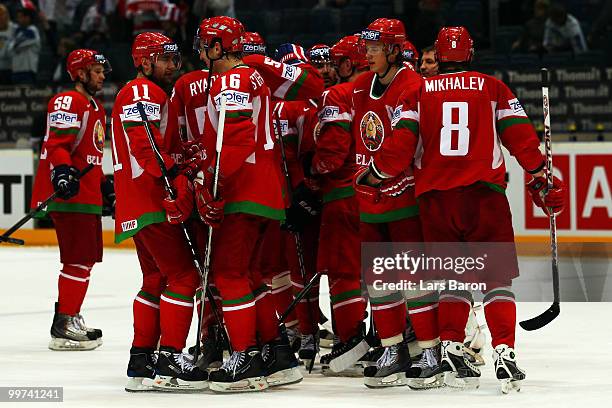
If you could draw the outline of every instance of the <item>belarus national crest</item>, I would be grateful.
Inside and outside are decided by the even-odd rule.
[[[368,111],[362,118],[360,124],[360,132],[363,143],[369,151],[377,151],[380,147],[384,139],[384,129],[383,124],[379,116],[374,111]]]
[[[104,127],[100,120],[97,120],[94,126],[93,131],[93,143],[97,150],[101,153],[103,153],[104,144],[105,140],[105,134]]]

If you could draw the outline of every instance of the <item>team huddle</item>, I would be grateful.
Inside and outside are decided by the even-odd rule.
[[[105,57],[93,50],[73,50],[66,65],[76,89],[53,96],[48,107],[48,124],[32,199],[33,208],[55,191],[59,198],[46,207],[57,231],[62,267],[49,347],[53,350],[91,350],[102,345],[102,331],[87,327],[80,313],[93,265],[102,260],[101,214],[114,214],[116,243],[133,238],[142,273],[142,286],[133,303],[134,335],[128,365],[126,391],[187,391],[246,392],[302,381],[301,361],[310,372],[318,355],[323,375],[362,376],[370,389],[404,385],[419,390],[443,387],[468,388],[478,386],[484,341],[474,320],[472,293],[466,290],[376,290],[362,278],[361,243],[515,242],[506,191],[502,144],[531,176],[526,186],[534,202],[549,215],[563,211],[566,187],[554,176],[552,188],[547,189],[545,163],[534,129],[518,100],[501,80],[469,69],[474,43],[464,27],[443,27],[432,50],[440,72],[416,73],[417,57],[400,20],[379,18],[357,35],[346,36],[330,47],[321,43],[305,50],[297,44],[283,44],[268,58],[263,39],[234,18],[222,16],[203,20],[193,42],[204,68],[174,78],[181,65],[179,47],[162,33],[146,32],[135,37],[131,54],[138,74],[117,93],[110,120],[114,178],[104,176],[101,169],[106,119],[101,103],[95,97],[111,67]],[[504,392],[519,388],[526,373],[517,366],[514,348],[516,317],[512,280],[520,274],[514,251],[489,281],[482,305],[492,340],[494,370]],[[332,316],[324,317],[319,308],[319,275],[328,276]],[[198,314],[199,344],[184,351],[195,307]]]

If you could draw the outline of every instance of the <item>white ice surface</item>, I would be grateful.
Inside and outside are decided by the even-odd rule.
[[[92,352],[53,352],[47,349],[52,312],[57,290],[58,253],[55,248],[18,248],[1,245],[0,250],[0,272],[3,283],[0,298],[0,386],[64,386],[64,402],[42,406],[80,407],[111,406],[167,407],[172,405],[222,408],[231,407],[309,407],[355,408],[360,406],[436,408],[452,406],[457,408],[494,407],[580,408],[612,406],[612,303],[563,303],[560,317],[548,326],[536,332],[517,331],[517,351],[520,364],[528,374],[521,393],[500,395],[491,364],[490,346],[485,352],[487,364],[483,369],[480,389],[468,392],[453,392],[445,389],[419,392],[411,391],[406,387],[378,390],[366,389],[359,378],[327,378],[318,373],[306,374],[303,383],[255,394],[216,395],[209,392],[201,394],[169,394],[163,393],[129,394],[124,391],[125,372],[132,335],[132,301],[140,286],[140,273],[135,252],[127,250],[105,250],[104,262],[94,267],[88,294],[82,311],[89,325],[104,330],[104,346]],[[532,317],[548,308],[548,303],[518,303],[518,320]],[[27,403],[0,403],[0,407],[31,405]]]

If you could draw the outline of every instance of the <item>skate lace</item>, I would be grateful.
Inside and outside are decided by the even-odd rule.
[[[222,369],[227,372],[231,372],[233,376],[234,376],[238,367],[244,362],[246,353],[242,352],[233,352],[229,359],[224,362],[221,368]]]
[[[315,342],[314,335],[302,335],[300,348],[303,349],[314,349],[315,347]]]
[[[414,364],[416,367],[423,368],[430,367],[434,367],[438,365],[438,361],[436,353],[434,349],[430,348],[424,349],[420,360]]]
[[[267,361],[269,356],[271,352],[271,347],[269,344],[265,344],[262,348],[261,355],[263,360],[266,361]]]
[[[377,369],[385,366],[389,366],[395,363],[397,359],[398,351],[398,345],[393,345],[389,347],[386,347],[383,354],[377,362]]]
[[[87,331],[87,327],[84,320],[83,316],[79,313],[77,313],[74,317],[74,322],[76,326],[85,331]]]
[[[189,356],[182,353],[179,354],[174,354],[173,357],[175,363],[180,366],[181,370],[185,372],[188,372],[193,370],[197,367],[192,363],[193,357]]]

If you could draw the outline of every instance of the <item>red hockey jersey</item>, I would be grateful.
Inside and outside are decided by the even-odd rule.
[[[312,168],[315,174],[321,175],[321,189],[323,202],[327,202],[355,195],[352,185],[352,180],[357,169],[354,159],[355,151],[355,141],[351,133],[351,128],[353,120],[352,111],[352,98],[354,83],[346,82],[331,87],[323,93],[319,106],[318,116],[320,127],[317,137],[315,154],[312,161]]]
[[[80,187],[78,195],[68,200],[58,199],[48,204],[46,211],[73,212],[82,213],[101,214],[102,204],[101,190],[100,186],[104,176],[102,172],[102,160],[105,137],[106,119],[104,108],[100,101],[94,98],[90,100],[75,90],[57,94],[48,102],[47,131],[42,145],[39,164],[34,185],[31,203],[31,208],[35,208],[52,194],[54,190],[50,179],[51,170],[56,166],[63,164],[70,165],[82,170],[90,164],[95,166],[80,181]]]
[[[279,220],[284,219],[285,214],[281,188],[280,164],[275,155],[270,91],[260,74],[254,69],[245,65],[239,65],[219,76],[212,87],[208,102],[205,134],[217,134],[221,97],[225,97],[227,102],[224,132],[220,166],[220,174],[221,196],[226,200],[225,213],[246,213]]]
[[[400,95],[406,89],[418,88],[422,80],[420,76],[407,68],[403,67],[398,70],[392,81],[380,96],[374,95],[376,76],[373,72],[367,72],[358,77],[354,84],[353,97],[354,115],[352,131],[356,144],[356,164],[362,168],[368,166],[376,153],[392,131],[391,124],[393,113]],[[394,199],[384,198],[376,204],[360,199],[360,217],[362,222],[373,223],[391,222],[417,215],[418,211],[414,195],[414,190],[410,188],[399,197]]]
[[[288,101],[297,100],[305,100],[313,98],[319,98],[324,90],[324,81],[316,69],[308,64],[288,65],[259,54],[252,54],[244,57],[243,62],[247,65],[257,70],[261,75],[269,88],[274,99],[280,99]]]
[[[112,147],[115,182],[116,201],[115,240],[118,243],[134,235],[141,229],[147,225],[166,221],[166,216],[161,203],[165,196],[160,169],[150,144],[140,115],[135,103],[142,102],[167,170],[182,159],[183,148],[172,120],[168,120],[176,115],[165,92],[156,84],[145,78],[137,78],[126,84],[117,95],[112,113]]]
[[[505,189],[505,168],[501,145],[505,146],[525,170],[530,171],[540,169],[543,163],[543,157],[539,149],[539,140],[521,104],[504,83],[491,76],[476,72],[458,72],[439,75],[426,79],[420,88],[406,91],[400,99],[396,112],[392,137],[384,141],[383,146],[375,159],[374,167],[388,175],[395,175],[408,166],[414,155],[416,191],[417,196],[431,190],[446,190],[479,182],[485,182],[498,191]]]

